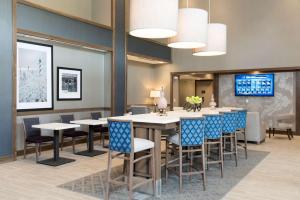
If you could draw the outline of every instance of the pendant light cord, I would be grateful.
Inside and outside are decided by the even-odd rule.
[[[209,0],[208,5],[209,3],[208,8],[209,6],[208,10],[209,10],[208,22],[210,25],[210,21],[211,9],[211,2],[210,1],[212,0]]]

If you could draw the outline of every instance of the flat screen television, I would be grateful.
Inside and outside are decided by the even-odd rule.
[[[263,96],[267,97],[274,96],[274,74],[239,74],[235,75],[235,95],[238,96],[258,96],[263,97]]]

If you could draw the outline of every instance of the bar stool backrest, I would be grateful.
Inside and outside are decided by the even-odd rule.
[[[247,116],[247,110],[238,110],[237,113],[237,128],[240,129],[244,129],[246,128]]]
[[[204,142],[204,130],[205,120],[203,117],[199,117],[195,118],[180,118],[180,141],[182,146],[193,146],[202,145]]]
[[[25,118],[24,117],[23,122],[25,137],[23,138],[27,139],[26,138],[34,136],[41,136],[41,131],[40,129],[32,128],[32,125],[36,125],[40,124],[39,119],[39,118],[35,117],[37,118]]]
[[[218,139],[222,137],[222,132],[223,116],[220,114],[212,114],[208,115],[204,115],[205,119],[205,127],[204,131],[205,135],[205,139]]]
[[[109,148],[110,150],[119,152],[124,153],[130,153],[134,151],[133,146],[134,146],[133,141],[134,137],[133,132],[133,126],[132,121],[128,120],[122,120],[108,119],[109,140]]]
[[[97,119],[102,118],[102,113],[100,112],[94,112],[90,114],[92,115],[91,116],[93,120],[99,120]]]
[[[238,112],[234,111],[230,112],[226,112],[222,113],[223,115],[223,133],[228,134],[233,133],[238,129],[237,124],[237,120]]]
[[[62,115],[60,116],[61,118],[61,122],[63,123],[67,123],[68,124],[71,122],[69,121],[74,121],[74,115],[72,114],[70,115]],[[69,129],[63,130],[63,133],[75,131],[75,128],[73,128]]]

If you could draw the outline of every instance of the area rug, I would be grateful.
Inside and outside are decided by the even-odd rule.
[[[218,200],[224,197],[227,192],[228,192],[267,156],[270,152],[254,151],[249,150],[247,161],[243,156],[243,152],[239,153],[238,167],[235,167],[234,159],[227,158],[224,162],[224,177],[220,178],[220,171],[218,166],[210,166],[206,173],[207,173],[207,184],[206,191],[203,191],[201,176],[193,176],[191,182],[188,177],[183,179],[183,193],[178,193],[179,184],[177,175],[170,174],[167,182],[162,178],[162,194],[160,199],[165,200],[180,200],[184,199],[195,200]],[[106,176],[106,171],[102,171],[61,185],[59,187],[76,192],[82,193],[99,199],[103,199]],[[110,199],[115,200],[122,200],[128,199],[126,186],[115,186],[111,185]],[[135,193],[135,199],[159,199],[149,195],[142,195],[139,193]],[[115,177],[122,173],[122,167],[119,166],[112,169],[112,176]],[[138,182],[136,179],[133,183]],[[163,173],[161,177],[164,177]]]

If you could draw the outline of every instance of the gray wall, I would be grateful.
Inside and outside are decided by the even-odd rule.
[[[13,54],[12,47],[13,43],[12,38],[12,0],[0,0],[0,36],[1,34],[0,41],[0,98],[1,96],[0,105],[0,128],[1,126],[0,133],[0,156],[12,156],[12,89],[13,91],[12,84],[12,76]]]
[[[53,66],[54,68],[53,73],[54,80],[53,84],[54,92],[54,110],[61,109],[93,108],[94,107],[110,107],[110,97],[111,92],[110,88],[111,82],[110,83],[111,69],[111,57],[110,53],[103,53],[92,51],[74,48],[67,46],[62,46],[55,44],[53,47]],[[82,101],[57,101],[57,91],[56,87],[57,83],[57,66],[60,66],[72,68],[78,68],[82,69]],[[23,131],[22,121],[23,117],[19,116],[17,119],[17,125],[16,138],[17,150],[23,149],[24,129]],[[34,115],[34,117],[39,117],[41,123],[59,122],[60,118],[60,114],[52,114]],[[74,113],[63,113],[66,114],[74,114],[75,119],[85,119],[90,118],[90,112],[78,112]],[[51,132],[47,131],[41,131],[45,135],[51,135]],[[104,116],[109,116],[110,112],[102,112]],[[82,129],[87,130],[87,127],[82,127]],[[29,118],[33,116],[25,116]]]
[[[154,65],[138,62],[132,61],[128,61],[127,64],[128,64],[127,69],[127,105],[138,104],[151,104],[153,103],[153,99],[149,98],[150,92],[153,89],[160,89],[158,88],[153,88],[155,78],[154,75]]]
[[[219,81],[219,94],[220,98],[219,100],[220,106],[234,106],[247,108],[250,111],[255,111],[260,112],[263,122],[267,125],[271,125],[272,116],[275,116],[279,114],[288,114],[292,113],[295,114],[295,104],[296,100],[295,91],[295,85],[296,77],[294,72],[287,72],[283,73],[275,73],[275,93],[274,97],[236,97],[234,93],[234,87],[235,89],[234,80],[234,75],[221,75]]]
[[[300,28],[299,24],[300,18],[300,0],[290,0],[288,1],[276,0],[220,0],[218,1],[212,1],[212,14],[211,21],[216,22],[225,23],[228,29],[227,36],[227,54],[223,56],[203,57],[196,57],[192,56],[192,52],[188,50],[173,50],[172,56],[173,60],[172,64],[163,65],[155,68],[156,78],[156,84],[166,86],[166,95],[169,95],[170,72],[183,71],[198,71],[236,69],[249,69],[275,67],[288,67],[300,65],[300,42],[299,38],[300,32]],[[195,3],[201,1],[190,1]]]
[[[82,50],[66,47],[59,46],[55,45],[53,48],[54,56],[53,60],[54,72],[54,108],[57,109],[82,108],[97,107],[105,107],[105,96],[110,95],[110,90],[107,90],[107,85],[112,84],[109,82],[105,82],[105,78],[110,70],[112,66],[106,66],[104,61],[105,57],[102,53],[95,52]],[[57,101],[57,90],[56,92],[57,84],[57,68],[58,66],[62,67],[82,69],[82,101]],[[105,71],[104,68],[110,69]]]

